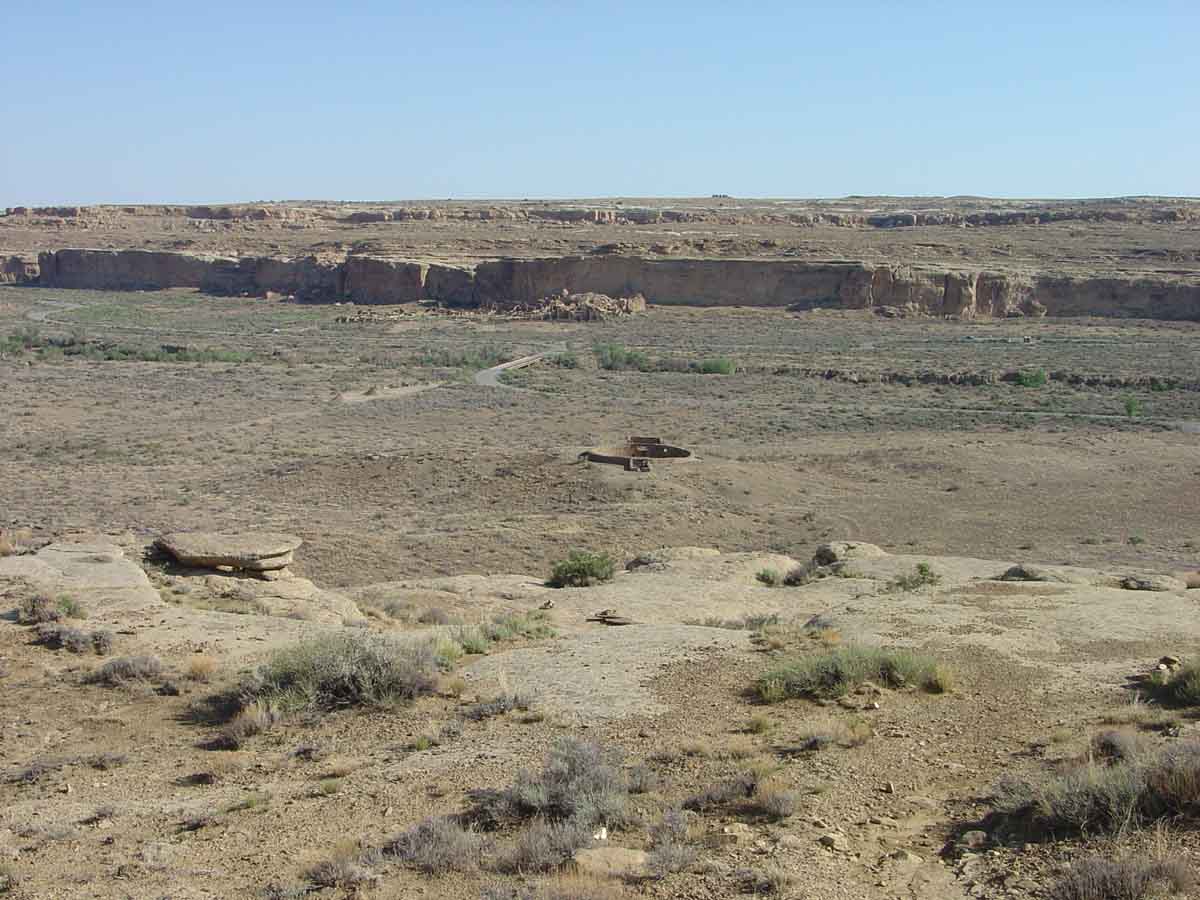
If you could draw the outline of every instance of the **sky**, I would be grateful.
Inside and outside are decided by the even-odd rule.
[[[168,203],[319,199],[363,200],[641,196],[839,197],[852,194],[1056,197],[1200,194],[1200,2],[1045,0],[1041,2],[703,2],[402,2],[125,2],[1,0],[5,44],[0,70],[0,206],[117,202]]]

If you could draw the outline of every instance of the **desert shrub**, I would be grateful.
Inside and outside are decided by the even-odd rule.
[[[800,804],[799,794],[765,782],[757,786],[754,797],[754,807],[759,814],[773,822],[779,822],[792,816],[799,810]]]
[[[1038,776],[1004,779],[994,789],[994,803],[999,815],[1030,834],[1111,833],[1127,827],[1137,828],[1165,818],[1195,821],[1200,804],[1200,740],[1173,744],[1154,753],[1144,753],[1131,759],[1118,759],[1109,764],[1087,761],[1061,772],[1048,773]]]
[[[485,655],[491,647],[491,642],[481,629],[477,627],[462,628],[454,633],[454,638],[466,654]]]
[[[820,698],[836,698],[867,681],[894,688],[913,686],[932,693],[942,693],[950,687],[950,675],[933,657],[907,650],[898,650],[852,645],[817,654],[800,656],[766,672],[756,680],[756,691],[762,702],[776,702],[782,699],[799,697]]]
[[[733,778],[716,783],[685,800],[683,804],[684,809],[703,813],[712,810],[747,801],[754,796],[761,778],[758,772],[748,771]]]
[[[558,561],[554,564],[550,578],[546,582],[547,586],[556,588],[573,587],[585,587],[612,580],[615,569],[615,561],[605,552],[596,553],[580,550],[570,551],[567,559]]]
[[[776,570],[772,569],[761,569],[755,576],[757,581],[769,587],[778,587],[782,585],[784,581],[784,576]]]
[[[780,623],[779,613],[767,613],[765,614],[746,614],[740,617],[729,619],[723,619],[719,617],[710,617],[700,620],[687,620],[684,624],[732,630],[746,630],[755,631]]]
[[[46,777],[60,771],[67,766],[70,760],[58,758],[39,758],[13,772],[5,775],[3,780],[8,783],[34,784]]]
[[[19,886],[19,880],[14,870],[6,863],[0,863],[0,894],[7,894],[12,892]]]
[[[702,374],[708,374],[731,375],[735,373],[736,369],[736,364],[731,358],[721,356],[701,360],[698,366],[698,371]]]
[[[552,823],[571,820],[590,828],[599,825],[619,825],[627,820],[628,788],[620,768],[620,756],[594,743],[565,737],[557,743],[547,756],[540,773],[521,771],[510,788],[499,791],[478,792],[474,795],[477,802],[476,817],[487,823],[542,818]]]
[[[626,780],[629,794],[644,794],[651,793],[657,790],[660,784],[660,780],[656,772],[648,766],[643,764],[638,764],[628,770]]]
[[[240,685],[238,701],[242,707],[258,702],[284,713],[304,711],[324,711],[351,706],[389,707],[432,692],[436,689],[437,663],[436,648],[428,641],[399,641],[356,631],[323,635],[276,651],[252,678]]]
[[[74,653],[82,653],[91,649],[91,641],[88,633],[74,627],[56,623],[46,623],[38,626],[34,642],[51,649],[65,649]]]
[[[629,349],[619,344],[597,344],[594,348],[598,366],[602,369],[613,371],[623,371],[627,370],[648,371],[652,368],[650,360],[643,352]]]
[[[430,643],[436,668],[440,671],[448,671],[454,668],[465,652],[463,647],[451,634],[439,633],[433,636]]]
[[[1128,731],[1109,729],[1096,734],[1091,741],[1091,748],[1094,755],[1099,759],[1110,762],[1126,761],[1131,762],[1141,756],[1145,749],[1142,741],[1136,733]]]
[[[1157,672],[1151,684],[1151,689],[1159,701],[1176,706],[1200,706],[1200,663],[1186,663],[1172,675]]]
[[[305,873],[305,878],[313,885],[319,887],[356,889],[379,880],[379,875],[372,871],[372,866],[376,861],[375,856],[369,851],[365,853],[354,849],[347,848],[309,868]]]
[[[914,590],[927,586],[935,586],[941,582],[941,576],[933,571],[932,567],[927,563],[917,563],[913,572],[898,576],[889,583],[892,588],[909,591]]]
[[[533,639],[540,639],[554,636],[555,630],[548,620],[548,614],[540,609],[524,613],[501,614],[494,617],[491,621],[480,626],[483,635],[490,641],[502,641],[520,638]]]
[[[419,624],[443,626],[451,624],[452,618],[444,609],[433,607],[425,610],[419,615],[417,620]]]
[[[128,757],[126,754],[113,752],[104,752],[87,757],[84,761],[92,768],[102,771],[107,771],[118,768],[124,765],[128,762]]]
[[[579,365],[579,360],[577,354],[573,351],[566,351],[561,353],[550,356],[546,359],[550,364],[559,368],[570,369],[576,369]]]
[[[1049,890],[1050,900],[1148,900],[1153,897],[1186,893],[1193,886],[1193,877],[1186,865],[1180,860],[1144,860],[1132,858],[1110,860],[1099,857],[1090,857],[1074,862]]]
[[[94,652],[98,655],[105,656],[112,652],[115,642],[115,635],[110,631],[105,629],[101,629],[92,632],[90,636],[90,641]]]
[[[483,701],[472,705],[463,711],[463,716],[469,720],[478,721],[506,714],[514,710],[526,711],[532,706],[532,697],[516,692],[512,692],[500,695],[487,701]]]
[[[89,632],[59,623],[43,623],[37,627],[34,642],[52,649],[64,649],[74,653],[94,652],[98,655],[107,655],[113,647],[114,637],[111,631],[103,630]]]
[[[207,683],[215,672],[218,666],[217,660],[205,654],[191,656],[186,667],[186,677],[190,680],[203,683]]]
[[[858,716],[847,720],[835,719],[811,724],[803,729],[794,748],[794,752],[808,752],[817,751],[836,746],[847,748],[862,745],[870,739],[873,733],[869,723]]]
[[[566,873],[556,876],[536,886],[526,885],[498,884],[486,886],[480,894],[480,900],[620,900],[625,896],[618,885],[607,879],[576,873]]]
[[[85,680],[89,683],[111,686],[118,686],[129,682],[150,680],[159,677],[163,672],[162,664],[157,657],[146,655],[122,657],[110,661],[88,675]]]
[[[688,813],[679,808],[669,808],[663,812],[661,820],[649,829],[650,849],[647,859],[647,870],[660,877],[670,874],[690,870],[694,865],[698,856],[696,848],[689,843],[691,821]]]
[[[66,618],[85,619],[89,616],[86,607],[75,597],[68,595],[61,595],[55,602],[58,609]]]
[[[457,350],[445,348],[426,348],[417,356],[415,361],[418,366],[448,368],[483,369],[494,367],[514,357],[513,351],[491,344],[487,344],[480,347]]]
[[[36,625],[57,622],[63,618],[63,612],[51,597],[41,594],[34,594],[24,598],[19,606],[17,611],[18,623],[22,625]]]
[[[1126,726],[1133,726],[1139,729],[1149,731],[1170,731],[1178,728],[1180,722],[1179,717],[1175,714],[1147,704],[1135,699],[1135,702],[1126,704],[1102,716],[1100,722],[1107,725]],[[1200,690],[1200,682],[1197,689]]]
[[[521,832],[512,846],[500,859],[498,865],[501,870],[516,873],[553,871],[561,868],[573,860],[576,851],[588,845],[592,838],[592,827],[577,819],[554,821],[538,818]]]
[[[779,866],[775,864],[771,864],[759,870],[746,868],[735,870],[734,877],[738,882],[742,893],[752,894],[773,895],[785,893],[794,882],[794,878]]]
[[[439,874],[451,871],[463,872],[474,871],[479,868],[484,848],[484,839],[448,816],[427,819],[399,835],[386,845],[385,851],[395,856],[409,866],[430,874]]]
[[[1026,388],[1039,388],[1047,384],[1048,380],[1048,375],[1045,369],[1040,368],[1035,370],[1017,372],[1015,378],[1016,385]]]
[[[244,705],[231,720],[223,726],[219,733],[209,744],[210,749],[238,750],[251,738],[270,729],[279,721],[279,712],[267,702],[255,701]]]

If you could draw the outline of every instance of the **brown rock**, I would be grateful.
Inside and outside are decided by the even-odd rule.
[[[302,543],[302,539],[288,534],[264,532],[249,532],[230,534],[199,532],[178,532],[161,536],[156,543],[161,548],[172,555],[183,565],[211,568],[224,567],[254,571],[280,570],[291,564],[294,552]]]

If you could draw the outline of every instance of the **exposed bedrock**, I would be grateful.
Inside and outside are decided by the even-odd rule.
[[[787,260],[669,259],[608,255],[484,261],[470,267],[355,254],[342,259],[251,257],[236,258],[163,251],[66,249],[39,255],[40,284],[57,287],[119,290],[194,287],[216,294],[282,294],[313,301],[346,299],[363,304],[402,303],[425,299],[460,306],[534,302],[553,295],[595,292],[613,297],[644,296],[650,303],[707,306],[780,306],[804,309],[823,307],[849,309],[882,308],[920,314],[966,318],[1029,315],[1074,316],[1087,315],[1200,321],[1200,274],[1186,274],[1177,279],[1114,276],[1096,277],[932,269],[903,265],[869,265],[854,261],[806,262]],[[32,262],[1,262],[0,280],[29,281]]]

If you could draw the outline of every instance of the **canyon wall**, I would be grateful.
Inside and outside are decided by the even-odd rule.
[[[485,261],[471,267],[353,254],[343,259],[252,257],[236,258],[163,251],[66,249],[40,254],[38,264],[0,260],[0,281],[33,281],[50,287],[131,290],[192,287],[216,294],[286,295],[309,301],[348,300],[366,305],[431,300],[458,307],[484,306],[503,301],[532,302],[555,294],[594,292],[620,297],[642,294],[650,303],[707,306],[758,306],[798,308],[884,308],[888,312],[967,318],[1024,315],[1134,317],[1200,321],[1200,275],[1173,280],[1138,277],[1099,277],[940,270],[902,265],[869,265],[852,261],[804,262],[789,260],[665,259],[610,255]]]

